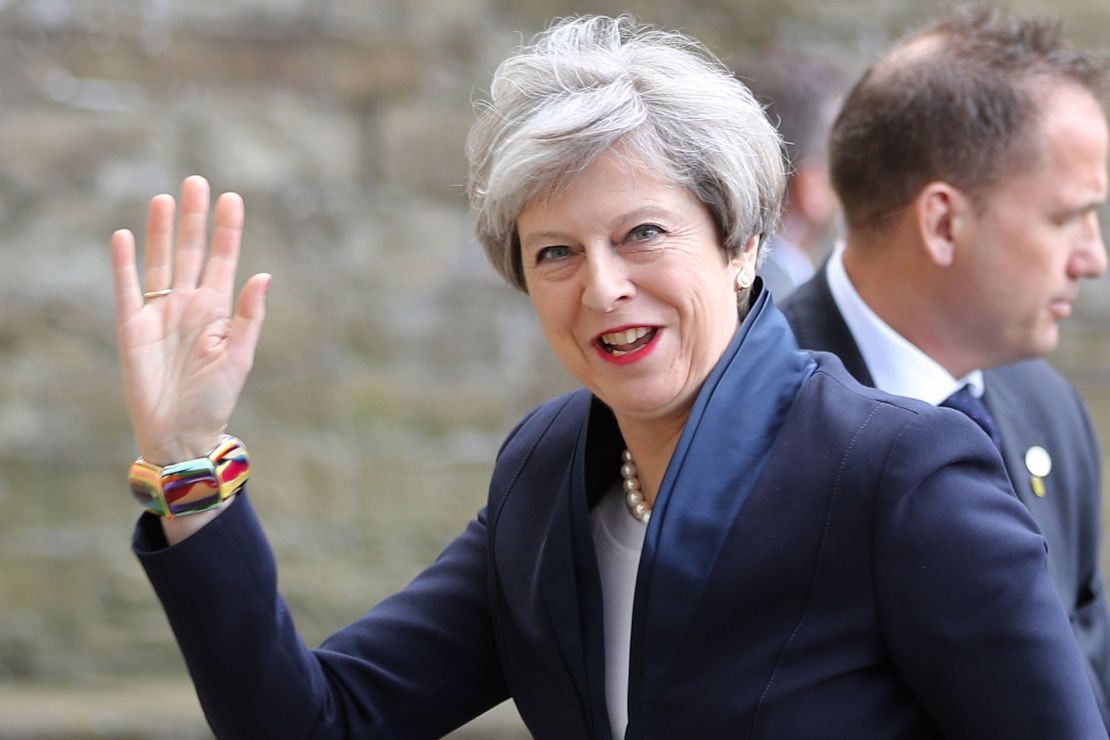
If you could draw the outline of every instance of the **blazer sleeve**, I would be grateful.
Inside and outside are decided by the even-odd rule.
[[[997,453],[986,438],[958,413],[933,408],[916,416],[895,439],[883,468],[875,515],[874,567],[881,625],[893,662],[947,738],[1103,738],[1107,737],[1071,630],[1048,571],[1045,543],[1030,515],[1013,493]]]
[[[133,546],[168,616],[210,725],[219,738],[437,738],[507,697],[497,656],[486,590],[486,530],[484,509],[434,563],[401,592],[383,601],[364,617],[331,636],[315,651],[306,647],[298,635],[289,610],[277,589],[276,564],[247,495],[241,493],[225,512],[187,540],[167,548],[157,519],[144,515],[137,526]]]

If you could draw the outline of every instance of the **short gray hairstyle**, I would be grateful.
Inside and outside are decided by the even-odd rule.
[[[515,50],[494,72],[489,99],[475,104],[478,115],[467,140],[469,176],[467,191],[478,237],[494,267],[513,286],[526,292],[516,228],[517,216],[532,200],[559,192],[599,156],[619,144],[625,155],[687,190],[707,206],[717,223],[725,251],[734,255],[752,236],[760,235],[759,248],[778,225],[786,177],[779,135],[750,91],[701,43],[686,35],[637,24],[631,16],[584,16],[560,19],[526,45]]]

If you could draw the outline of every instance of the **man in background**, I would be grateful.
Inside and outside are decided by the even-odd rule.
[[[1110,718],[1110,621],[1099,564],[1100,452],[1087,414],[1073,387],[1041,358],[1057,347],[1059,323],[1071,313],[1081,279],[1099,277],[1108,265],[1097,213],[1107,197],[1106,67],[1099,59],[1068,48],[1054,24],[1024,20],[987,8],[965,9],[904,40],[868,70],[847,96],[829,138],[831,178],[844,210],[847,239],[818,274],[787,299],[783,307],[804,347],[835,352],[859,380],[890,392],[959,408],[981,424],[999,447],[1017,495],[1025,503],[1047,539],[1049,566],[1083,654],[1105,720]]]
[[[795,288],[813,276],[816,264],[826,256],[830,246],[832,226],[837,212],[837,203],[828,178],[827,136],[844,90],[842,78],[835,67],[814,57],[782,49],[768,49],[742,60],[734,66],[734,72],[766,107],[768,115],[783,136],[785,153],[790,169],[781,231],[771,239],[765,252],[767,256],[759,271],[776,300],[781,300]]]

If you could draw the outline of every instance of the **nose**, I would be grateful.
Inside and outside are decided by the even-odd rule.
[[[627,265],[609,244],[599,245],[592,249],[587,249],[584,265],[584,283],[581,302],[586,306],[597,311],[606,312],[613,310],[619,303],[632,297],[635,291]]]
[[[1079,248],[1075,250],[1071,264],[1072,278],[1097,278],[1106,272],[1108,265],[1106,247],[1102,235],[1097,213],[1092,213],[1090,217],[1091,221],[1085,237]]]

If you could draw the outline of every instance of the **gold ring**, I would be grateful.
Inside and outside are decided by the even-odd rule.
[[[163,290],[149,291],[144,293],[143,296],[146,300],[162,297],[168,296],[173,292],[172,289],[161,289]]]

